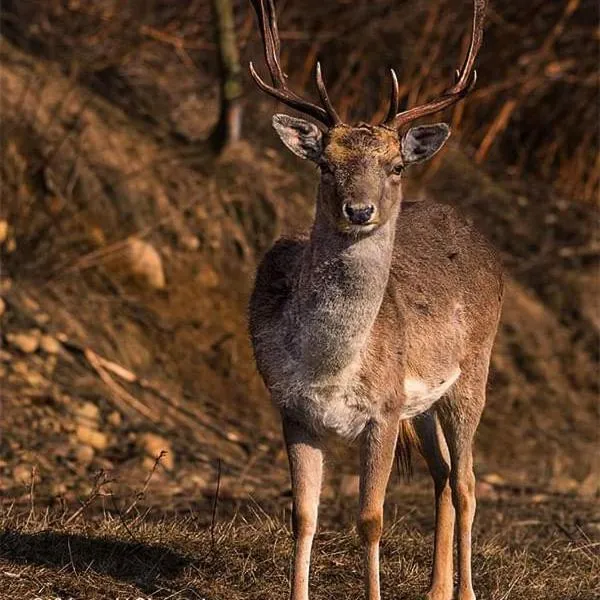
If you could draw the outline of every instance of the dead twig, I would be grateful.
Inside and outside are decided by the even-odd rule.
[[[221,458],[218,459],[216,492],[213,500],[211,520],[210,534],[211,538],[211,550],[214,554],[215,548],[215,533],[217,510],[218,502],[220,490],[221,476]]]
[[[155,459],[153,466],[148,475],[141,490],[137,492],[133,501],[127,509],[124,514],[126,515],[130,513],[140,500],[144,497],[150,482],[163,457],[168,453],[164,450],[162,450],[159,454]]]
[[[109,478],[105,471],[101,470],[96,475],[92,489],[87,498],[83,501],[81,505],[64,523],[65,527],[68,525],[79,517],[83,512],[96,498],[102,494],[104,486],[114,482],[116,479]]]

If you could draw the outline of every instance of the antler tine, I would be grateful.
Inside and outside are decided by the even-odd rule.
[[[274,97],[294,109],[309,115],[329,127],[340,124],[341,120],[332,105],[327,93],[319,64],[317,64],[316,80],[319,93],[324,108],[303,99],[287,87],[284,74],[280,65],[280,42],[276,18],[276,14],[273,0],[251,0],[257,15],[263,40],[265,58],[273,85],[267,84],[257,73],[251,61],[249,65],[250,73],[261,90]]]
[[[316,69],[316,83],[321,101],[334,124],[337,125],[341,123],[341,119],[335,110],[329,98],[323,78],[320,62],[317,62]]]
[[[471,38],[468,52],[461,69],[456,73],[454,85],[439,97],[425,104],[391,116],[392,110],[392,105],[387,117],[383,124],[390,127],[399,128],[414,120],[440,111],[458,102],[468,94],[476,82],[477,74],[473,69],[474,63],[482,43],[483,29],[487,0],[474,0],[473,20]]]
[[[390,72],[392,79],[392,88],[390,98],[390,105],[387,116],[384,120],[384,124],[390,122],[394,119],[398,112],[399,106],[399,90],[398,79],[395,70],[392,68],[390,68]]]

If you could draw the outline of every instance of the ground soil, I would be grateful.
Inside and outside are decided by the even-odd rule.
[[[101,87],[74,83],[57,65],[32,56],[4,39],[0,43],[2,86],[2,220],[8,227],[2,238],[1,320],[2,442],[0,453],[0,598],[280,598],[286,591],[290,551],[288,478],[277,418],[253,366],[246,327],[246,303],[258,259],[279,233],[305,230],[311,221],[315,171],[285,154],[268,128],[251,124],[248,139],[216,158],[204,141],[215,116],[214,99],[194,96],[194,111],[178,111],[176,120],[158,127]],[[505,307],[492,362],[487,406],[477,438],[476,462],[481,500],[475,539],[475,583],[482,599],[586,600],[598,597],[599,516],[595,510],[598,494],[598,324],[595,207],[557,195],[540,181],[517,181],[502,170],[475,166],[468,148],[453,144],[428,170],[414,173],[408,192],[414,198],[428,196],[455,205],[485,233],[499,249],[509,270]],[[383,554],[384,598],[417,598],[426,588],[432,540],[431,489],[419,458],[413,483],[391,482]],[[315,599],[357,595],[360,577],[359,549],[351,524],[356,502],[356,460],[350,448],[335,448],[324,488],[324,509],[314,568]],[[160,99],[168,96],[180,74],[166,70],[159,80],[137,72],[134,89],[154,90]],[[256,104],[255,115],[268,124],[271,104]]]

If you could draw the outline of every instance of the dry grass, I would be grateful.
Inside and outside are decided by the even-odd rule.
[[[285,518],[272,518],[255,505],[248,505],[244,510],[211,528],[208,513],[153,517],[144,510],[126,520],[112,510],[66,524],[69,515],[18,513],[5,507],[0,516],[0,598],[109,598],[138,597],[194,599],[261,600],[283,598],[287,593],[291,538]],[[596,597],[600,585],[598,528],[599,518],[592,505],[561,496],[539,503],[532,497],[506,498],[500,501],[481,501],[475,532],[474,577],[480,600],[591,600]],[[416,600],[426,590],[432,542],[429,498],[411,493],[403,495],[401,506],[392,507],[396,516],[390,516],[382,545],[383,599]],[[360,547],[350,520],[353,511],[346,507],[340,514],[325,514],[315,547],[313,575],[313,600],[360,597],[361,583]]]

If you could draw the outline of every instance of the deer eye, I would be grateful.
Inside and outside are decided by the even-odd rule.
[[[401,175],[404,169],[404,165],[402,163],[398,163],[393,166],[391,170],[391,174],[396,175]]]

